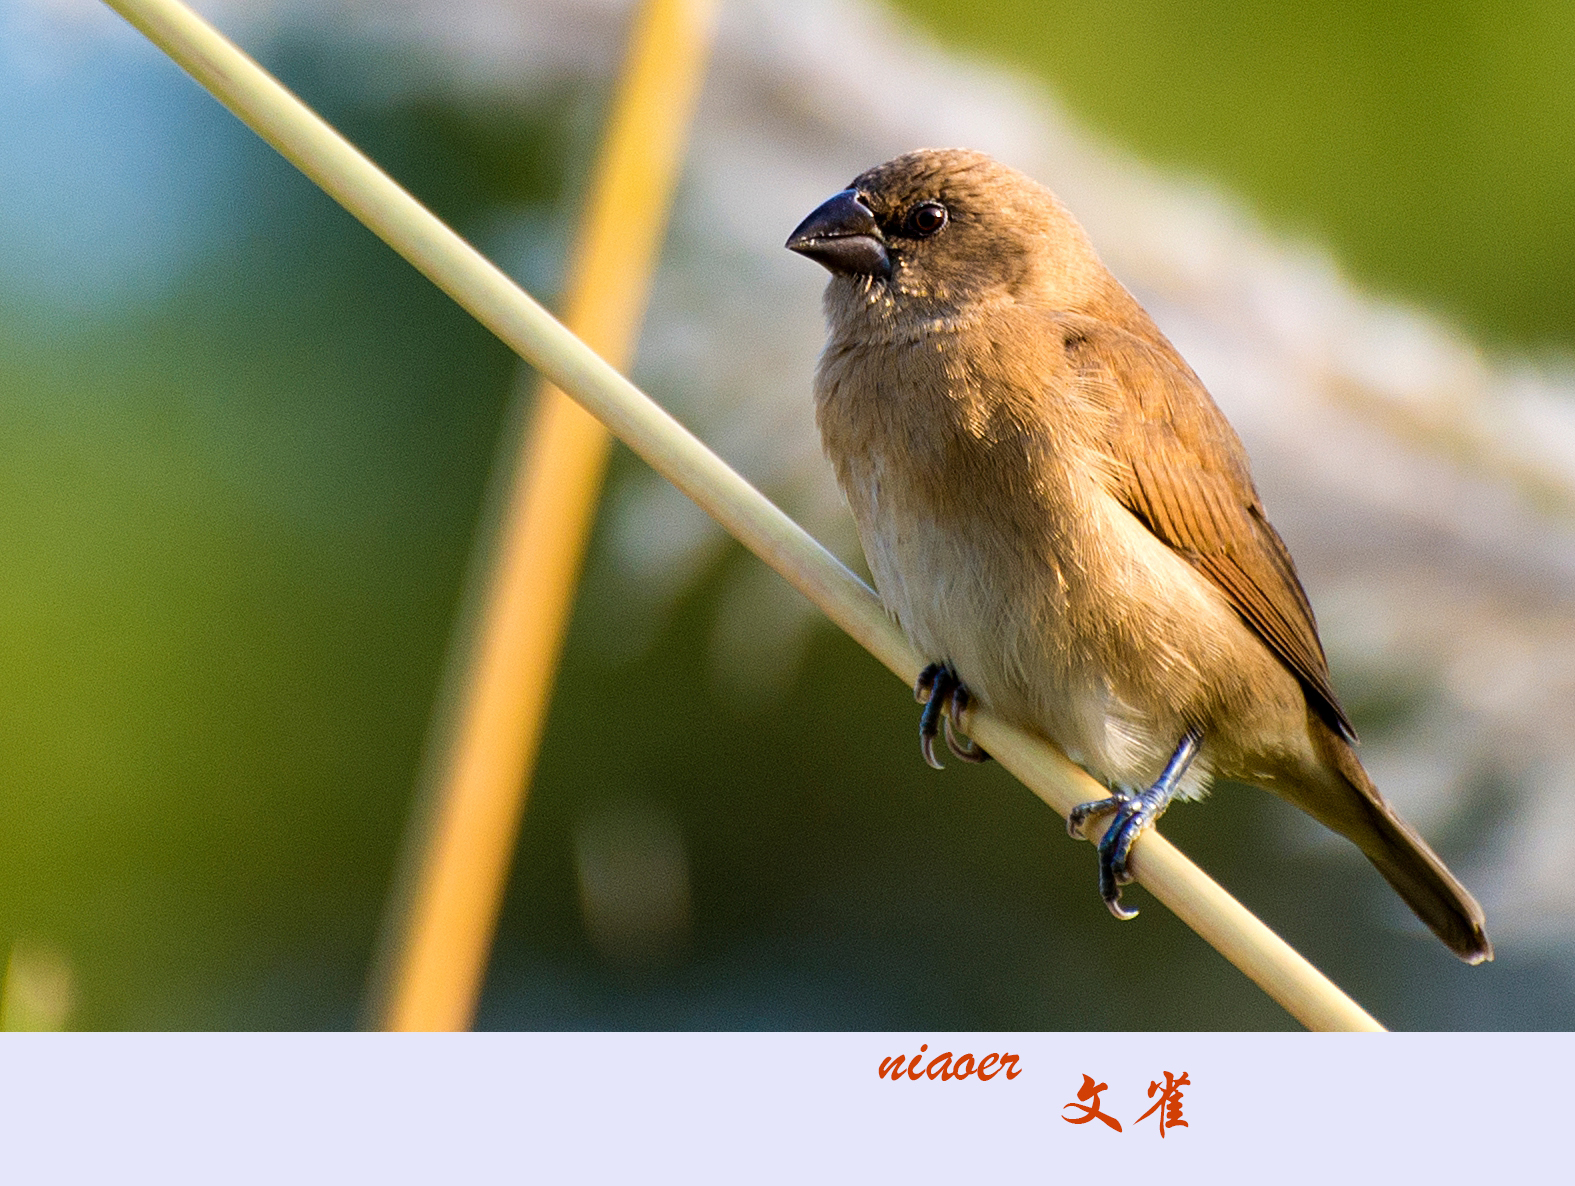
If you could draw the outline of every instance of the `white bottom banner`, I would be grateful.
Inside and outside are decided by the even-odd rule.
[[[1565,1181],[1569,1089],[1575,1041],[1570,1035],[954,1034],[549,1034],[437,1035],[5,1035],[0,1041],[3,1180],[19,1182],[233,1182],[603,1182],[845,1182],[1126,1181],[1240,1183],[1453,1182],[1518,1173]]]

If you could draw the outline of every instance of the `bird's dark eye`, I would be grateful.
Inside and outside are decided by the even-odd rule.
[[[920,238],[932,236],[944,227],[948,220],[948,212],[945,206],[938,202],[930,201],[919,204],[911,211],[906,220],[906,228],[910,234]]]

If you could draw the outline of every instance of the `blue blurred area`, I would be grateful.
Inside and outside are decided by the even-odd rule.
[[[195,86],[160,65],[160,53],[106,11],[96,20],[61,26],[21,0],[0,1],[0,111],[6,112],[0,142],[0,293],[8,304],[84,315],[157,298],[226,230],[246,220],[248,193],[240,183],[242,147],[232,130],[233,120]]]

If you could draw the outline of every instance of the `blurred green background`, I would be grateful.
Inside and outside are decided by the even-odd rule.
[[[15,39],[0,52],[0,618],[0,943],[27,954],[70,1027],[333,1027],[355,1025],[485,484],[516,368],[509,353],[149,49],[86,48],[72,86],[51,88]],[[627,626],[616,574],[598,560],[587,575],[480,1013],[492,1027],[1291,1027],[1287,1016],[1157,905],[1116,927],[1095,894],[1093,854],[998,767],[930,775],[917,758],[909,696],[850,643],[826,629],[780,700],[746,707],[715,689],[704,655],[720,586],[745,557],[732,551],[688,593],[642,654],[598,645]],[[1147,155],[1246,194],[1272,223],[1326,243],[1352,272],[1509,347],[1564,351],[1575,337],[1575,153],[1575,11],[1563,4],[1390,6],[1131,3],[907,3],[941,39],[1038,74],[1091,126]],[[1381,1018],[1396,1027],[1565,1027],[1575,1015],[1569,977],[1553,957],[1507,951],[1488,969],[1461,968],[1429,937],[1401,930],[1387,890],[1342,854],[1292,848],[1276,800],[1227,787],[1207,806],[1168,817],[1169,835]],[[351,40],[295,34],[255,46],[267,65],[461,231],[485,241],[501,210],[544,228],[522,278],[550,297],[558,266],[554,243],[586,173],[603,93],[569,84],[528,108],[484,108],[398,86],[400,54]],[[588,925],[582,871],[631,818],[682,847],[688,911],[657,957],[619,957]],[[93,195],[173,155],[181,183],[115,207],[179,265],[154,274],[101,241]],[[1471,851],[1465,834],[1441,838],[1446,859]]]
[[[1087,125],[1114,137],[1151,161],[1209,178],[1246,197],[1273,225],[1327,246],[1355,278],[1444,314],[1489,343],[1568,353],[1575,331],[1575,7],[1555,0],[1510,0],[1488,5],[1449,0],[1333,1],[1323,4],[1240,0],[977,0],[899,0],[942,38],[1044,78]]]

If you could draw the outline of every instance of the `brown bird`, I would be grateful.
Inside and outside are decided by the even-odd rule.
[[[1079,806],[1068,822],[1075,835],[1092,815],[1112,814],[1099,848],[1101,895],[1119,918],[1131,844],[1175,797],[1197,798],[1216,777],[1245,781],[1275,792],[1355,843],[1420,918],[1466,962],[1493,958],[1480,907],[1415,831],[1379,795],[1352,748],[1356,735],[1334,692],[1312,611],[1286,547],[1263,513],[1243,446],[1191,368],[1101,261],[1080,226],[1046,187],[976,151],[926,149],[869,169],[812,213],[786,242],[833,273],[824,298],[830,334],[815,377],[816,418],[883,602],[930,665],[920,680],[922,750],[932,766],[938,730],[960,758],[985,757],[952,728],[972,694],[1004,719],[1041,733],[1113,791],[1111,797]]]

